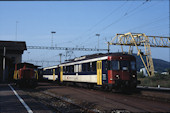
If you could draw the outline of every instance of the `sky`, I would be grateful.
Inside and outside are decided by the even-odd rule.
[[[146,35],[159,36],[169,36],[169,7],[170,5],[168,0],[150,0],[148,1],[143,0],[139,1],[5,1],[0,1],[0,40],[17,41],[26,41],[26,46],[52,46],[52,36],[51,31],[57,32],[53,36],[53,47],[75,47],[94,48],[98,48],[98,38],[95,34],[100,34],[99,39],[99,49],[107,49],[106,41],[111,41],[117,33],[125,33],[129,32],[138,33],[145,33]],[[66,58],[66,51],[62,50],[36,50],[28,49],[26,52],[25,50],[22,58],[23,62],[27,61],[44,67],[58,64],[60,59],[59,54],[62,53],[62,63]],[[151,48],[152,57],[170,62],[170,52],[168,48]],[[66,59],[77,57],[84,55],[97,53],[99,52],[93,51],[70,51],[69,54],[72,55]],[[116,52],[121,51],[121,46],[111,46],[111,52]],[[125,46],[123,50],[128,51],[129,46]],[[143,51],[145,50],[144,47],[138,47]],[[138,52],[137,51],[134,46],[134,53]]]

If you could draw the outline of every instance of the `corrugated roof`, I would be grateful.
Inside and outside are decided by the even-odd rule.
[[[3,49],[5,46],[7,50],[23,50],[21,51],[26,50],[27,50],[25,41],[4,41],[0,40],[0,50],[4,50]]]

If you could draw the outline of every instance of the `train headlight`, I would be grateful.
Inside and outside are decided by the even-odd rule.
[[[132,75],[133,78],[137,77],[135,76],[137,75]]]
[[[120,77],[120,75],[115,75],[115,77],[119,79]]]

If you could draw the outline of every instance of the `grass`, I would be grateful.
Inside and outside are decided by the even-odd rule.
[[[159,84],[161,87],[165,87],[170,88],[170,73],[169,75],[165,75],[158,73],[154,75],[156,76],[150,77],[145,77],[141,75],[143,74],[139,73],[138,76],[138,80],[142,81],[141,82],[140,86],[141,85],[142,86],[146,86],[157,87]]]

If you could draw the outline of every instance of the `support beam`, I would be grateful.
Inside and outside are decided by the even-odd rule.
[[[38,46],[27,46],[27,49],[42,49],[55,50],[69,50],[82,51],[108,51],[108,49],[101,49],[87,48],[78,48],[64,47],[52,47]]]
[[[131,53],[131,46],[134,46],[135,46],[144,65],[149,76],[153,76],[154,74],[154,68],[153,61],[151,55],[151,51],[150,47],[155,47],[170,48],[170,37],[156,36],[147,36],[143,33],[129,33],[131,32],[124,34],[116,34],[116,35],[109,43],[109,45],[121,45],[122,53],[123,51],[122,45],[123,47],[123,45],[128,46],[130,46],[129,49],[129,53]],[[146,64],[145,62],[140,51],[140,49],[138,49],[138,46],[144,46],[145,48]]]

